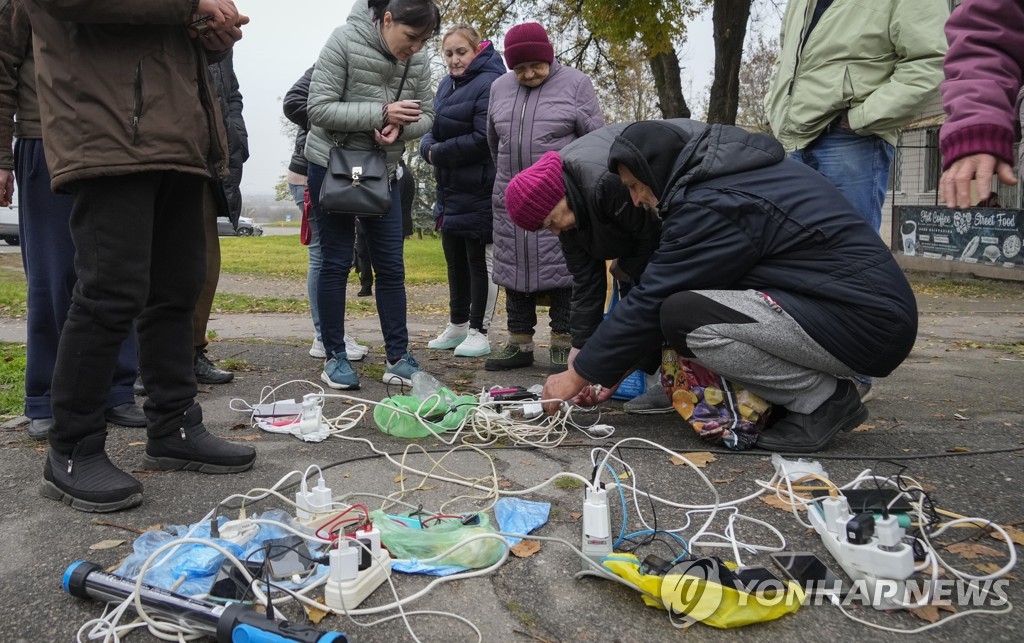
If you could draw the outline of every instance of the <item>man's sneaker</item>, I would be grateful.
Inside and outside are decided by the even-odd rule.
[[[49,430],[53,427],[54,421],[52,417],[48,418],[34,418],[30,419],[28,427],[28,433],[29,437],[35,440],[47,440]]]
[[[568,357],[571,349],[570,345],[559,344],[550,346],[549,353],[550,369],[552,373],[560,373],[566,371],[568,367]]]
[[[863,381],[859,379],[854,379],[853,382],[862,403],[865,403],[876,398],[876,393],[873,389],[873,383],[870,381]]]
[[[331,388],[342,390],[352,390],[360,388],[359,380],[347,358],[339,358],[335,357],[327,361],[321,374],[321,380]]]
[[[139,481],[113,464],[105,454],[106,431],[83,438],[74,448],[70,455],[59,453],[50,447],[44,466],[43,480],[40,490],[42,496],[60,501],[79,511],[101,513],[119,511],[139,505],[142,501],[143,486]]]
[[[135,396],[146,396],[147,392],[145,386],[142,381],[141,375],[137,375],[137,376],[133,385],[133,392]]]
[[[159,438],[150,438],[147,442],[142,462],[143,468],[155,470],[184,470],[210,474],[224,474],[245,471],[251,468],[256,456],[255,450],[250,446],[231,443],[209,433],[203,423],[202,411],[200,405],[194,405],[183,414],[180,427],[172,433]]]
[[[444,330],[438,337],[428,342],[427,346],[429,349],[442,350],[451,349],[457,347],[467,338],[469,330],[469,326],[468,322],[457,324],[449,322]]]
[[[202,384],[224,384],[232,381],[235,373],[215,367],[207,356],[205,349],[200,349],[195,352],[194,363],[194,371],[197,383]]]
[[[360,344],[352,337],[346,334],[344,338],[346,352],[346,356],[349,361],[361,361],[369,351],[369,348]]]
[[[454,356],[477,357],[489,354],[491,350],[487,335],[476,329],[470,329],[465,339],[455,347]]]
[[[659,383],[653,386],[649,384],[646,392],[624,403],[623,410],[628,413],[639,414],[658,414],[670,412],[674,410],[671,400]]]
[[[325,359],[327,355],[324,345],[320,337],[315,337],[309,350],[309,355],[314,358]]]
[[[532,366],[534,359],[532,350],[527,351],[521,349],[519,344],[514,344],[510,342],[505,344],[495,353],[485,361],[484,368],[489,371],[501,371]]]
[[[829,444],[840,431],[849,431],[867,420],[869,414],[867,408],[862,404],[854,382],[846,379],[839,379],[834,394],[812,412],[807,414],[790,411],[767,430],[760,434],[756,445],[766,450],[799,453],[811,453],[819,451]]]
[[[392,364],[388,363],[384,374],[381,380],[386,384],[400,384],[412,388],[412,377],[414,373],[420,371],[421,369],[418,363],[410,353],[406,353],[396,363]]]

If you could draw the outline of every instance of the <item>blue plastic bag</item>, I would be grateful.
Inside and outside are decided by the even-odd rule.
[[[501,532],[509,533],[528,534],[548,522],[551,507],[550,503],[530,501],[518,498],[505,497],[498,500],[494,508],[495,516]],[[506,536],[509,545],[513,546],[523,539]]]

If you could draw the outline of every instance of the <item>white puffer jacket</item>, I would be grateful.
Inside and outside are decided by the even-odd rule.
[[[337,139],[356,149],[371,149],[374,142],[373,131],[382,127],[382,104],[395,100],[406,63],[397,60],[387,49],[366,2],[357,1],[345,24],[334,30],[321,52],[312,75],[308,101],[308,114],[311,125],[306,141],[305,158],[325,168],[328,164],[329,152]],[[408,60],[409,69],[401,94],[401,99],[420,99],[422,112],[420,120],[405,127],[397,141],[385,146],[389,171],[393,178],[406,141],[418,139],[431,130],[434,118],[432,86],[427,55],[421,51]]]

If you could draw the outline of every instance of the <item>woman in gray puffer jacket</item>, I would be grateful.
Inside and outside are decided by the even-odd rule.
[[[493,193],[494,283],[505,287],[509,341],[485,362],[485,369],[495,371],[531,366],[533,362],[533,337],[537,320],[536,309],[539,295],[545,295],[550,304],[551,330],[550,362],[554,371],[565,371],[570,348],[569,315],[573,280],[565,261],[557,237],[546,231],[526,232],[513,225],[506,211],[505,190],[513,176],[532,165],[547,152],[560,150],[574,140],[605,125],[591,80],[578,70],[560,65],[554,58],[554,51],[543,26],[537,23],[524,23],[509,30],[504,39],[506,64],[513,71],[493,82],[488,110],[488,141],[497,172]]]
[[[377,278],[376,303],[386,349],[385,383],[402,383],[408,386],[419,365],[408,351],[407,307],[404,266],[401,203],[395,172],[406,141],[417,139],[433,127],[433,95],[428,58],[420,52],[426,42],[439,32],[440,13],[432,0],[357,0],[346,24],[335,30],[323,49],[312,73],[307,109],[310,125],[306,146],[309,191],[320,240],[321,258],[317,295],[321,335],[328,361],[320,378],[333,389],[358,389],[360,383],[347,358],[344,339],[345,291],[352,262],[356,220],[354,216],[321,212],[319,199],[331,148],[337,140],[354,149],[370,149],[376,143],[385,149],[392,186],[392,210],[384,217],[360,219],[369,244],[372,266]]]

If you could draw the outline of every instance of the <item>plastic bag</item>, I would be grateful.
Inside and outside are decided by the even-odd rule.
[[[670,573],[665,575],[645,574],[640,571],[638,558],[630,554],[615,554],[604,559],[601,564],[613,573],[636,586],[643,592],[642,598],[646,605],[668,610],[716,628],[734,628],[756,623],[774,620],[786,614],[796,612],[803,603],[805,593],[796,582],[785,581],[786,592],[776,592],[771,595],[746,592],[696,575]]]
[[[497,522],[501,531],[522,534],[528,534],[543,525],[548,521],[550,513],[550,503],[530,501],[518,498],[505,497],[498,500],[495,505],[494,510]],[[523,539],[506,536],[509,545],[513,546]]]
[[[382,432],[404,438],[415,438],[424,437],[433,433],[437,434],[456,429],[463,423],[470,410],[479,404],[477,398],[471,395],[458,396],[448,389],[442,387],[436,394],[423,401],[411,395],[398,395],[385,398],[374,408],[373,419]],[[422,421],[416,418],[417,414]]]
[[[771,411],[771,404],[763,399],[692,361],[678,356],[673,349],[664,349],[662,357],[662,384],[674,407],[703,440],[735,450],[744,450],[753,447],[760,433],[764,430]]]
[[[485,513],[471,514],[473,524],[464,524],[460,518],[448,518],[416,517],[388,515],[381,511],[373,511],[370,515],[374,525],[380,530],[382,541],[393,557],[407,559],[427,559],[440,554],[457,544],[477,535],[496,533]],[[477,569],[492,565],[500,559],[505,548],[499,538],[477,540],[432,563],[439,566],[455,566]]]

